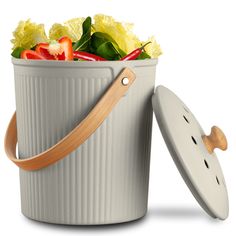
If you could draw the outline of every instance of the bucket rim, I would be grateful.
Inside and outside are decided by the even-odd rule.
[[[149,59],[138,60],[120,61],[66,61],[46,60],[38,60],[20,59],[12,57],[12,61],[13,65],[21,66],[34,67],[62,67],[75,67],[73,68],[82,67],[99,67],[114,66],[118,65],[118,64],[122,66],[139,67],[153,66],[157,64],[158,63],[158,59],[157,58]]]

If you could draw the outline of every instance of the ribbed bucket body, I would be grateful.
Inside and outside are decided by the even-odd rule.
[[[26,158],[44,151],[55,144],[72,130],[89,112],[123,68],[128,67],[136,73],[136,80],[125,95],[121,99],[109,116],[89,139],[73,152],[62,160],[46,168],[36,171],[28,171],[20,170],[21,204],[23,214],[32,219],[50,223],[80,225],[120,223],[137,219],[145,215],[147,208],[152,120],[152,113],[151,96],[154,90],[156,64],[158,60],[146,60],[122,62],[74,62],[52,61],[30,61],[18,59],[13,59],[15,78],[15,85],[19,158]]]

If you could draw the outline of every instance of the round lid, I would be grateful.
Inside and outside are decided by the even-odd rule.
[[[206,136],[198,122],[187,106],[172,92],[168,89],[162,86],[158,86],[152,98],[152,105],[162,134],[171,155],[179,171],[190,190],[198,202],[207,213],[214,218],[225,219],[227,218],[229,209],[228,206],[228,196],[224,177],[218,160],[213,148],[219,147],[224,151],[227,147],[227,141],[222,131],[218,127],[214,126],[210,135]]]

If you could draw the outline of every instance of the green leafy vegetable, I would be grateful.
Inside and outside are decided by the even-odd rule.
[[[153,55],[160,56],[160,49],[154,38],[150,38],[149,42],[139,48],[137,47],[142,44],[137,37],[127,28],[120,23],[115,21],[112,17],[108,17],[109,21],[108,28],[106,26],[103,15],[97,15],[93,25],[92,20],[89,16],[84,20],[81,18],[72,19],[69,26],[73,25],[71,33],[69,33],[68,25],[55,24],[59,26],[54,29],[54,35],[61,35],[65,36],[70,35],[70,44],[73,37],[72,41],[73,56],[70,58],[76,60],[81,60],[81,53],[85,54],[83,58],[85,60],[95,60],[93,57],[89,58],[88,55],[91,54],[95,56],[99,60],[105,59],[108,60],[136,60],[153,58]],[[36,46],[39,44],[32,43],[28,48],[26,48],[20,43],[14,50],[11,55],[16,58],[20,58],[23,50],[31,47],[31,50],[36,51]],[[34,31],[31,26],[30,31],[27,28],[24,33],[27,40],[28,34]],[[47,38],[38,42],[43,42],[50,46],[51,42]],[[33,24],[27,21],[19,24],[21,25],[24,23]],[[69,43],[68,50],[72,51]],[[146,45],[152,41],[152,45]],[[53,57],[56,61],[59,57]],[[68,28],[68,32],[64,29]],[[16,42],[14,38],[12,42]],[[74,58],[76,54],[78,58]],[[126,51],[123,51],[120,46]]]
[[[79,51],[77,50],[84,51],[89,51],[90,47],[91,31],[91,24],[92,20],[91,17],[87,17],[83,23],[82,25],[83,33],[81,37],[78,41],[74,43],[73,48],[74,51]]]
[[[18,48],[15,48],[11,54],[12,56],[16,58],[20,58],[21,57],[21,53],[24,49],[25,51],[25,49],[21,47],[16,47]]]
[[[91,52],[96,54],[100,53],[104,55],[104,53],[110,56],[113,55],[115,59],[116,58],[120,59],[122,57],[126,55],[126,53],[120,49],[118,45],[112,37],[105,33],[99,32],[95,32],[91,37]],[[105,52],[105,50],[109,50],[106,53]],[[101,47],[99,46],[104,45]]]
[[[110,42],[109,41],[113,43],[115,43],[115,42],[112,37],[111,38],[108,34],[100,32],[95,32],[91,37],[91,50],[96,51],[97,48],[102,44],[106,42]]]
[[[136,60],[145,59],[150,59],[151,58],[150,55],[149,55],[145,52],[143,51],[137,58]]]
[[[119,53],[121,57],[123,57],[127,55],[118,45],[117,43],[113,43],[113,44],[115,48]]]
[[[97,55],[102,57],[108,60],[118,60],[122,57],[121,56],[119,52],[116,48],[112,42],[106,42],[102,44],[97,48],[96,53]]]

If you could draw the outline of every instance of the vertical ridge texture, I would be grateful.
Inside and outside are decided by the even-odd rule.
[[[65,158],[53,165],[38,171],[29,171],[20,170],[21,200],[23,215],[36,220],[52,223],[81,225],[86,224],[105,224],[123,222],[136,219],[145,215],[147,207],[149,168],[152,120],[151,96],[153,92],[155,76],[155,65],[143,67],[134,67],[137,78],[126,95],[120,101],[112,112],[97,131],[80,147]],[[19,153],[19,158],[26,158],[44,151],[56,143],[75,127],[86,115],[113,81],[114,77],[122,68],[105,67],[97,68],[63,68],[28,66],[15,65],[15,80]]]

